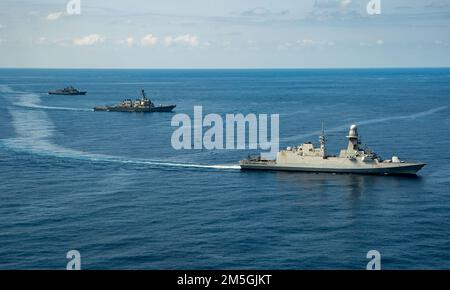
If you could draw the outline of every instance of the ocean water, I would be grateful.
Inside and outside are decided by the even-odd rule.
[[[0,269],[66,269],[66,252],[73,249],[80,250],[82,269],[366,269],[368,250],[378,250],[381,254],[381,266],[385,269],[450,269],[450,69],[296,70],[68,70],[0,69]],[[177,104],[176,112],[192,115],[194,105],[202,105],[204,113],[251,113],[280,114],[280,135],[282,147],[308,141],[316,141],[323,120],[328,134],[329,152],[334,153],[346,146],[345,136],[350,124],[357,123],[363,141],[385,158],[395,154],[404,159],[425,161],[428,165],[415,177],[371,176],[274,172],[241,172],[235,164],[254,150],[174,150],[171,146],[171,119],[175,113],[137,114],[93,112],[92,106],[116,103],[126,97],[135,97],[141,88],[145,88],[155,102]],[[87,96],[49,96],[46,91],[70,85],[88,90]]]

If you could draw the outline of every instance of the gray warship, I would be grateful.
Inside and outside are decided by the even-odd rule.
[[[361,148],[361,143],[356,125],[351,125],[347,138],[348,142],[347,148],[341,150],[338,156],[328,155],[326,149],[326,139],[322,124],[322,133],[319,137],[320,144],[320,148],[315,148],[311,142],[305,143],[295,147],[289,147],[277,153],[276,160],[265,160],[258,156],[239,161],[242,170],[273,170],[314,172],[337,173],[366,174],[391,175],[414,175],[427,164],[426,163],[401,161],[396,155],[387,160],[384,160],[371,150],[366,148]]]
[[[144,90],[142,88],[141,93],[141,98],[134,101],[130,99],[126,99],[120,103],[116,105],[108,106],[100,106],[94,107],[94,111],[105,111],[126,112],[145,112],[143,113],[152,112],[171,112],[177,105],[161,105],[157,106],[153,104],[150,99],[148,99],[146,95]]]
[[[48,94],[53,95],[85,95],[88,93],[85,91],[80,91],[71,86],[56,90],[53,90],[48,92]]]

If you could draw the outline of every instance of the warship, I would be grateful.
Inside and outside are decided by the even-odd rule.
[[[50,91],[49,90],[48,94],[53,95],[85,95],[88,93],[85,91],[80,91],[76,89],[71,86],[67,87],[64,87],[66,88]]]
[[[125,99],[120,103],[116,105],[108,106],[100,106],[94,107],[94,111],[105,111],[128,112],[171,112],[177,105],[161,105],[157,106],[149,99],[147,97],[144,90],[142,88],[141,93],[141,98],[134,101],[130,99]]]
[[[328,155],[326,148],[326,139],[322,124],[322,133],[319,137],[320,144],[320,148],[315,148],[311,142],[304,143],[296,147],[289,147],[277,153],[276,160],[263,160],[261,156],[251,157],[240,161],[240,167],[244,170],[270,170],[293,171],[336,173],[365,174],[392,175],[414,175],[427,164],[426,163],[401,161],[398,156],[392,156],[389,160],[384,160],[370,149],[361,147],[361,142],[356,125],[351,125],[347,138],[348,142],[347,148],[341,150],[338,156]]]

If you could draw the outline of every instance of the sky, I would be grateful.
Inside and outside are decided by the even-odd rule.
[[[82,11],[78,14],[66,9],[69,0],[0,0],[0,67],[77,68],[335,68],[366,67],[450,67],[450,0],[380,0],[380,14],[368,14],[366,6],[370,0],[139,0],[78,0]]]

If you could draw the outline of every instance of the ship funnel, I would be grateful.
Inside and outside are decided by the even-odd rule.
[[[347,138],[358,138],[358,134],[357,127],[354,123],[353,125],[351,125]]]

